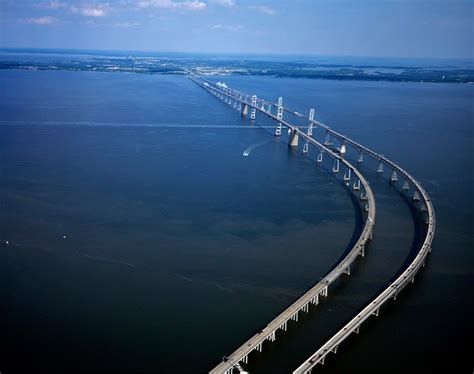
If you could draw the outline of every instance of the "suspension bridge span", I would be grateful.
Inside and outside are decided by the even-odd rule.
[[[351,146],[359,154],[358,163],[362,163],[365,155],[377,161],[379,165],[377,171],[380,175],[384,173],[384,167],[391,170],[390,183],[396,184],[400,177],[403,181],[402,191],[406,193],[413,189],[412,200],[420,212],[426,227],[423,243],[414,259],[396,279],[329,340],[294,371],[295,374],[310,373],[316,365],[323,364],[328,353],[337,351],[338,346],[353,333],[358,333],[362,323],[373,315],[378,316],[381,306],[391,299],[395,299],[400,291],[408,284],[414,281],[415,274],[425,265],[426,257],[430,253],[435,230],[435,215],[432,203],[426,191],[409,173],[385,157],[333,130],[328,126],[314,119],[315,110],[311,109],[308,118],[297,112],[283,107],[281,96],[277,103],[264,100],[230,88],[223,84],[210,81],[191,73],[188,77],[204,89],[241,112],[244,117],[250,113],[250,119],[255,120],[257,111],[276,121],[275,136],[282,136],[282,127],[287,128],[289,133],[288,146],[297,148],[299,139],[304,139],[303,153],[308,153],[310,144],[318,150],[317,162],[322,164],[324,155],[328,155],[333,161],[333,173],[338,174],[342,166],[346,169],[343,178],[348,186],[355,179],[352,188],[362,202],[366,202],[363,207],[365,223],[360,236],[353,248],[317,283],[271,321],[260,331],[249,339],[209,372],[213,374],[231,374],[236,369],[243,374],[245,371],[240,364],[248,364],[249,354],[255,350],[262,352],[264,341],[275,341],[277,330],[286,331],[290,320],[297,321],[299,312],[309,312],[310,304],[318,304],[320,296],[328,296],[328,287],[343,274],[350,275],[350,267],[358,255],[364,256],[366,244],[372,237],[376,211],[374,195],[367,181],[357,168],[343,158],[347,146]],[[305,132],[283,119],[284,112],[308,121],[307,131]],[[312,137],[315,127],[325,129],[327,136],[325,142],[321,143]],[[329,148],[333,139],[341,143],[340,149]],[[273,106],[276,110],[276,116],[273,112]]]

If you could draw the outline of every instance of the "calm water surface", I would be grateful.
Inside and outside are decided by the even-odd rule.
[[[350,192],[324,168],[314,166],[315,151],[308,158],[286,147],[286,138],[275,139],[263,118],[251,124],[184,77],[101,73],[0,71],[0,229],[1,329],[9,347],[0,354],[1,372],[115,372],[204,373],[324,275],[357,236],[361,222]],[[426,268],[396,302],[383,310],[376,323],[368,323],[357,337],[352,337],[321,372],[380,372],[380,364],[395,372],[404,371],[408,362],[419,371],[430,371],[437,367],[470,369],[465,344],[473,336],[472,313],[472,198],[473,87],[462,85],[277,79],[254,77],[220,77],[233,87],[270,99],[283,95],[286,104],[301,112],[316,106],[319,119],[406,167],[427,189],[438,213],[438,229],[434,248]],[[251,373],[287,373],[294,369],[388,282],[418,244],[419,232],[409,205],[401,194],[375,175],[375,164],[367,163],[364,170],[376,194],[378,213],[374,241],[349,278],[341,279],[322,305],[251,361]]]

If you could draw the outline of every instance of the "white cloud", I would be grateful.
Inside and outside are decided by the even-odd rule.
[[[66,6],[66,5],[58,0],[51,0],[47,2],[38,3],[40,4],[35,4],[34,6],[38,8],[55,10],[59,9]]]
[[[202,10],[206,8],[207,4],[202,1],[198,0],[185,1],[165,0],[142,0],[137,3],[138,7],[143,8],[155,8],[172,9],[195,10]]]
[[[222,6],[226,6],[231,7],[235,5],[235,1],[233,0],[210,0],[214,3]]]
[[[106,10],[104,6],[90,7],[81,7],[79,8],[75,6],[73,6],[69,9],[74,13],[80,14],[87,17],[102,17],[106,15]]]
[[[240,32],[245,30],[245,27],[242,25],[229,25],[217,24],[212,26],[212,29],[223,30],[229,31],[232,32]]]
[[[115,24],[116,27],[125,28],[132,28],[136,27],[140,25],[140,23],[136,22],[120,22]]]
[[[277,11],[273,8],[268,6],[262,5],[260,6],[249,6],[249,9],[258,11],[262,13],[267,15],[272,16],[277,14]]]
[[[47,25],[55,23],[57,20],[57,18],[50,16],[43,16],[45,17],[32,18],[28,18],[20,20],[21,23],[31,24],[38,25]]]

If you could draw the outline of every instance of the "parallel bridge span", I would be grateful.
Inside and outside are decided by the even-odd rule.
[[[383,173],[383,164],[392,169],[391,182],[396,183],[399,175],[404,179],[403,190],[414,189],[413,200],[421,202],[421,210],[426,212],[426,235],[419,251],[415,258],[402,274],[309,358],[293,373],[309,373],[318,363],[323,364],[328,352],[336,352],[339,345],[353,332],[358,333],[361,324],[372,315],[378,315],[381,306],[391,298],[395,299],[398,293],[410,282],[421,267],[425,265],[426,257],[430,253],[435,230],[435,212],[429,196],[419,183],[406,171],[388,159],[341,134],[331,129],[326,125],[314,119],[314,110],[310,111],[308,132],[305,133],[283,119],[283,111],[305,119],[302,114],[282,107],[281,98],[278,103],[272,103],[227,87],[221,86],[191,74],[189,78],[206,90],[242,111],[243,116],[247,114],[248,108],[252,109],[251,118],[255,119],[256,110],[279,122],[274,135],[281,135],[281,125],[290,129],[290,146],[298,145],[298,136],[307,141],[302,152],[308,152],[307,144],[312,144],[320,151],[318,162],[322,161],[323,151],[335,160],[334,172],[338,172],[340,163],[346,166],[348,171],[343,177],[346,181],[351,179],[351,171],[359,180],[354,185],[354,191],[362,184],[365,194],[361,191],[361,200],[367,200],[366,210],[367,218],[360,238],[351,250],[325,277],[275,318],[262,330],[247,341],[210,372],[214,374],[220,373],[231,374],[235,368],[244,373],[240,363],[248,363],[248,355],[254,350],[262,351],[262,343],[267,340],[274,341],[277,329],[287,330],[288,319],[298,320],[298,312],[303,311],[308,312],[310,303],[317,304],[320,295],[327,296],[328,286],[336,280],[342,273],[350,274],[350,266],[358,255],[363,256],[366,243],[371,238],[375,221],[375,199],[369,185],[361,173],[345,159],[322,144],[312,138],[312,127],[318,126],[326,130],[327,134],[343,143],[351,146],[361,154],[359,161],[362,161],[362,153],[380,162],[378,172]],[[277,116],[272,114],[272,106],[277,107]]]

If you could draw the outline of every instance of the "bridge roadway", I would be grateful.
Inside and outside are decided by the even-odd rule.
[[[276,337],[276,331],[280,329],[286,331],[288,320],[298,320],[299,311],[309,312],[310,303],[318,305],[319,296],[327,296],[329,286],[343,274],[350,274],[350,267],[358,255],[364,256],[366,243],[372,238],[373,226],[375,222],[376,209],[374,195],[368,183],[360,172],[346,160],[289,123],[239,97],[228,93],[212,83],[203,81],[194,76],[189,76],[190,79],[211,93],[225,96],[257,110],[262,113],[280,123],[305,140],[344,165],[359,179],[365,193],[367,217],[361,235],[351,250],[323,278],[265,326],[262,330],[249,339],[212,370],[211,374],[223,373],[227,374],[232,373],[234,367],[238,367],[239,362],[247,363],[249,354],[255,350],[262,351],[262,343],[267,340],[274,341]]]
[[[426,258],[431,251],[433,238],[435,233],[436,220],[434,208],[428,194],[421,185],[405,170],[382,155],[377,153],[341,134],[333,130],[328,126],[309,117],[309,122],[326,130],[327,134],[337,139],[343,144],[347,144],[351,146],[362,155],[364,154],[380,162],[379,171],[383,173],[383,164],[393,171],[390,179],[392,183],[397,182],[399,177],[404,178],[403,190],[409,190],[411,185],[414,190],[413,200],[420,199],[421,211],[426,211],[427,218],[425,222],[427,226],[425,238],[416,256],[406,269],[385,289],[321,347],[293,372],[295,374],[308,374],[318,364],[324,364],[325,358],[330,352],[336,353],[338,346],[349,336],[354,332],[359,333],[360,325],[372,315],[378,316],[381,306],[392,298],[395,299],[399,292],[411,282],[414,282],[414,278],[417,273],[425,264]],[[257,106],[277,106],[278,104],[259,99],[257,99]],[[284,107],[284,111],[300,118],[307,118],[301,114]],[[243,95],[238,91],[232,90],[234,95]],[[245,93],[245,97],[249,97]]]

